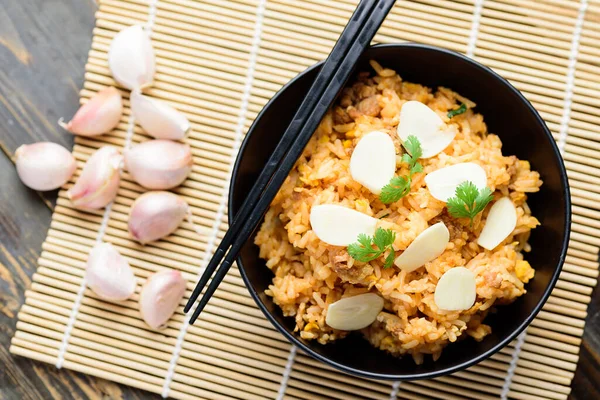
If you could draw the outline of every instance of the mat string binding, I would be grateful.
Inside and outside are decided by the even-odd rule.
[[[233,146],[229,167],[228,176],[231,176],[233,165],[237,156],[244,132],[244,128],[247,117],[248,108],[253,85],[256,62],[261,39],[264,15],[267,0],[261,0],[257,6],[256,19],[248,67],[241,105],[235,132],[235,140]],[[197,280],[203,274],[215,247],[217,235],[224,217],[228,198],[230,180],[227,180],[220,201],[217,213],[202,261],[200,270],[197,276]],[[177,364],[185,336],[190,324],[190,319],[196,307],[194,306],[186,315],[184,323],[181,328],[172,355],[166,377],[163,385],[162,398],[168,398],[170,387]]]

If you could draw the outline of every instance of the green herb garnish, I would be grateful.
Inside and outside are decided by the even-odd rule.
[[[391,179],[389,184],[383,187],[379,197],[384,204],[389,204],[398,201],[409,193],[412,180],[412,177],[415,173],[422,172],[423,166],[417,161],[422,155],[422,148],[420,143],[416,136],[410,135],[403,144],[407,151],[402,157],[402,161],[408,164],[409,170],[409,175],[406,177],[395,177]]]
[[[467,111],[467,107],[465,103],[462,103],[459,108],[452,110],[448,111],[447,116],[449,118],[453,118],[453,117],[464,113]]]
[[[395,233],[390,229],[377,228],[373,237],[363,234],[358,235],[357,242],[349,245],[347,249],[349,255],[356,260],[362,262],[368,262],[376,259],[382,255],[385,251],[390,250],[390,252],[384,262],[384,268],[391,267],[395,258],[395,252],[392,246],[395,239]]]
[[[450,215],[456,218],[470,218],[472,227],[475,216],[484,210],[487,205],[493,198],[492,192],[487,186],[480,191],[472,182],[468,181],[462,183],[456,188],[455,197],[448,199],[447,204],[448,211]]]

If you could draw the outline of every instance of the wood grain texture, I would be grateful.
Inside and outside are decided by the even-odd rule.
[[[96,6],[92,0],[31,0],[27,1],[5,1],[0,8],[0,146],[4,154],[0,156],[0,366],[0,399],[94,398],[129,399],[161,398],[154,395],[107,381],[66,370],[57,370],[52,366],[8,354],[10,339],[15,331],[16,314],[24,299],[24,293],[36,268],[38,256],[49,225],[52,205],[56,197],[56,192],[41,195],[24,187],[19,181],[10,158],[20,144],[43,140],[55,141],[70,148],[73,138],[57,126],[56,121],[61,117],[70,117],[78,107],[78,92],[82,84],[84,67],[90,44]],[[596,289],[590,308],[577,372],[573,382],[571,398],[578,400],[600,398],[600,294]]]
[[[16,326],[16,315],[24,300],[24,293],[37,266],[37,259],[50,222],[52,206],[56,199],[57,191],[41,194],[24,187],[19,180],[11,160],[16,148],[22,144],[45,140],[59,143],[71,149],[73,137],[59,128],[56,122],[60,117],[70,117],[78,107],[78,93],[83,81],[84,67],[91,41],[96,5],[92,0],[28,1],[4,1],[0,7],[0,149],[0,246],[0,399],[149,399],[161,397],[104,380],[67,370],[58,370],[53,366],[8,354],[8,348]]]

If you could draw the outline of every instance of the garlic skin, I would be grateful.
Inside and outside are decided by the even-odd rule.
[[[179,271],[171,270],[164,270],[151,275],[144,284],[141,291],[139,301],[139,307],[141,315],[146,324],[153,329],[161,329],[166,327],[166,323],[171,317],[179,305],[186,291],[186,282]]]
[[[145,132],[157,139],[163,139],[178,140],[183,139],[190,128],[190,124],[187,118],[181,113],[172,107],[156,99],[144,95],[138,91],[133,91],[130,96],[130,104],[132,113]]]
[[[165,190],[173,188],[181,184],[187,177],[192,169],[193,161],[190,146],[187,144],[178,143],[167,140],[151,140],[135,146],[125,153],[125,165],[132,178],[139,184],[147,189],[160,190]]]
[[[104,300],[111,301],[123,301],[130,297],[134,292],[137,284],[135,276],[127,260],[109,243],[97,243],[89,254],[87,262],[85,279],[91,290]]]
[[[60,145],[50,142],[40,142],[32,144],[20,146],[15,153],[15,162],[18,175],[22,182],[28,187],[35,190],[44,191],[53,190],[62,186],[71,178],[77,167],[75,159],[69,151]]]
[[[122,86],[130,90],[139,89],[148,86],[152,83],[155,71],[155,58],[149,34],[141,25],[135,25],[124,29],[117,34],[113,39],[109,48],[108,59],[109,66],[111,73],[116,81]]]
[[[107,87],[89,99],[87,103],[81,106],[69,123],[64,123],[62,119],[58,122],[61,127],[74,134],[84,136],[94,136],[103,134],[112,131],[119,123],[123,113],[123,109],[122,98],[118,90],[113,87]]]
[[[158,240],[171,234],[177,229],[188,213],[188,204],[181,198],[173,193],[162,191],[156,192],[147,192],[136,199],[131,208],[128,221],[128,226],[129,232],[133,238],[143,244]]]
[[[73,187],[67,193],[67,195],[74,205],[81,208],[98,209],[104,207],[114,199],[118,191],[120,182],[119,167],[122,160],[122,157],[117,148],[110,146],[104,146],[95,152],[86,163],[80,176]]]

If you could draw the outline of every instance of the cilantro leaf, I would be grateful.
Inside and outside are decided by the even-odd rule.
[[[384,266],[384,268],[388,268],[392,266],[395,260],[395,253],[393,248],[385,259]]]
[[[390,244],[394,242],[395,238],[395,233],[390,229],[380,229],[382,228],[376,230],[373,239],[374,244],[376,245],[378,249],[383,249],[390,245]]]
[[[350,256],[356,260],[362,262],[368,262],[378,258],[388,250],[390,251],[384,262],[384,268],[387,268],[391,266],[395,258],[395,252],[392,246],[395,239],[395,232],[389,229],[378,228],[373,237],[364,234],[360,234],[357,239],[357,242],[349,245],[347,249]]]
[[[416,160],[422,156],[422,148],[420,142],[417,137],[413,135],[409,135],[406,140],[403,144],[406,149],[410,155],[413,161],[413,163],[417,161]]]
[[[480,191],[471,181],[465,181],[456,188],[455,197],[448,199],[447,206],[449,214],[456,218],[469,218],[471,221],[471,226],[476,215],[483,211],[487,205],[493,198],[492,191],[486,187]]]
[[[413,175],[423,171],[423,166],[417,161],[422,155],[422,147],[417,137],[411,134],[403,144],[406,149],[406,153],[402,157],[402,162],[408,164],[409,173],[407,177],[395,177],[391,179],[389,184],[384,186],[379,197],[384,204],[389,204],[398,201],[409,193]]]
[[[416,163],[410,170],[411,174],[413,174],[418,173],[423,171],[423,167],[420,163]]]
[[[447,116],[449,118],[453,118],[453,117],[464,113],[467,111],[467,107],[465,103],[462,103],[459,108],[448,111]]]
[[[408,194],[410,191],[410,187],[411,179],[408,180],[403,177],[395,177],[391,179],[389,184],[384,186],[379,196],[380,200],[385,204],[389,204],[397,201]]]

